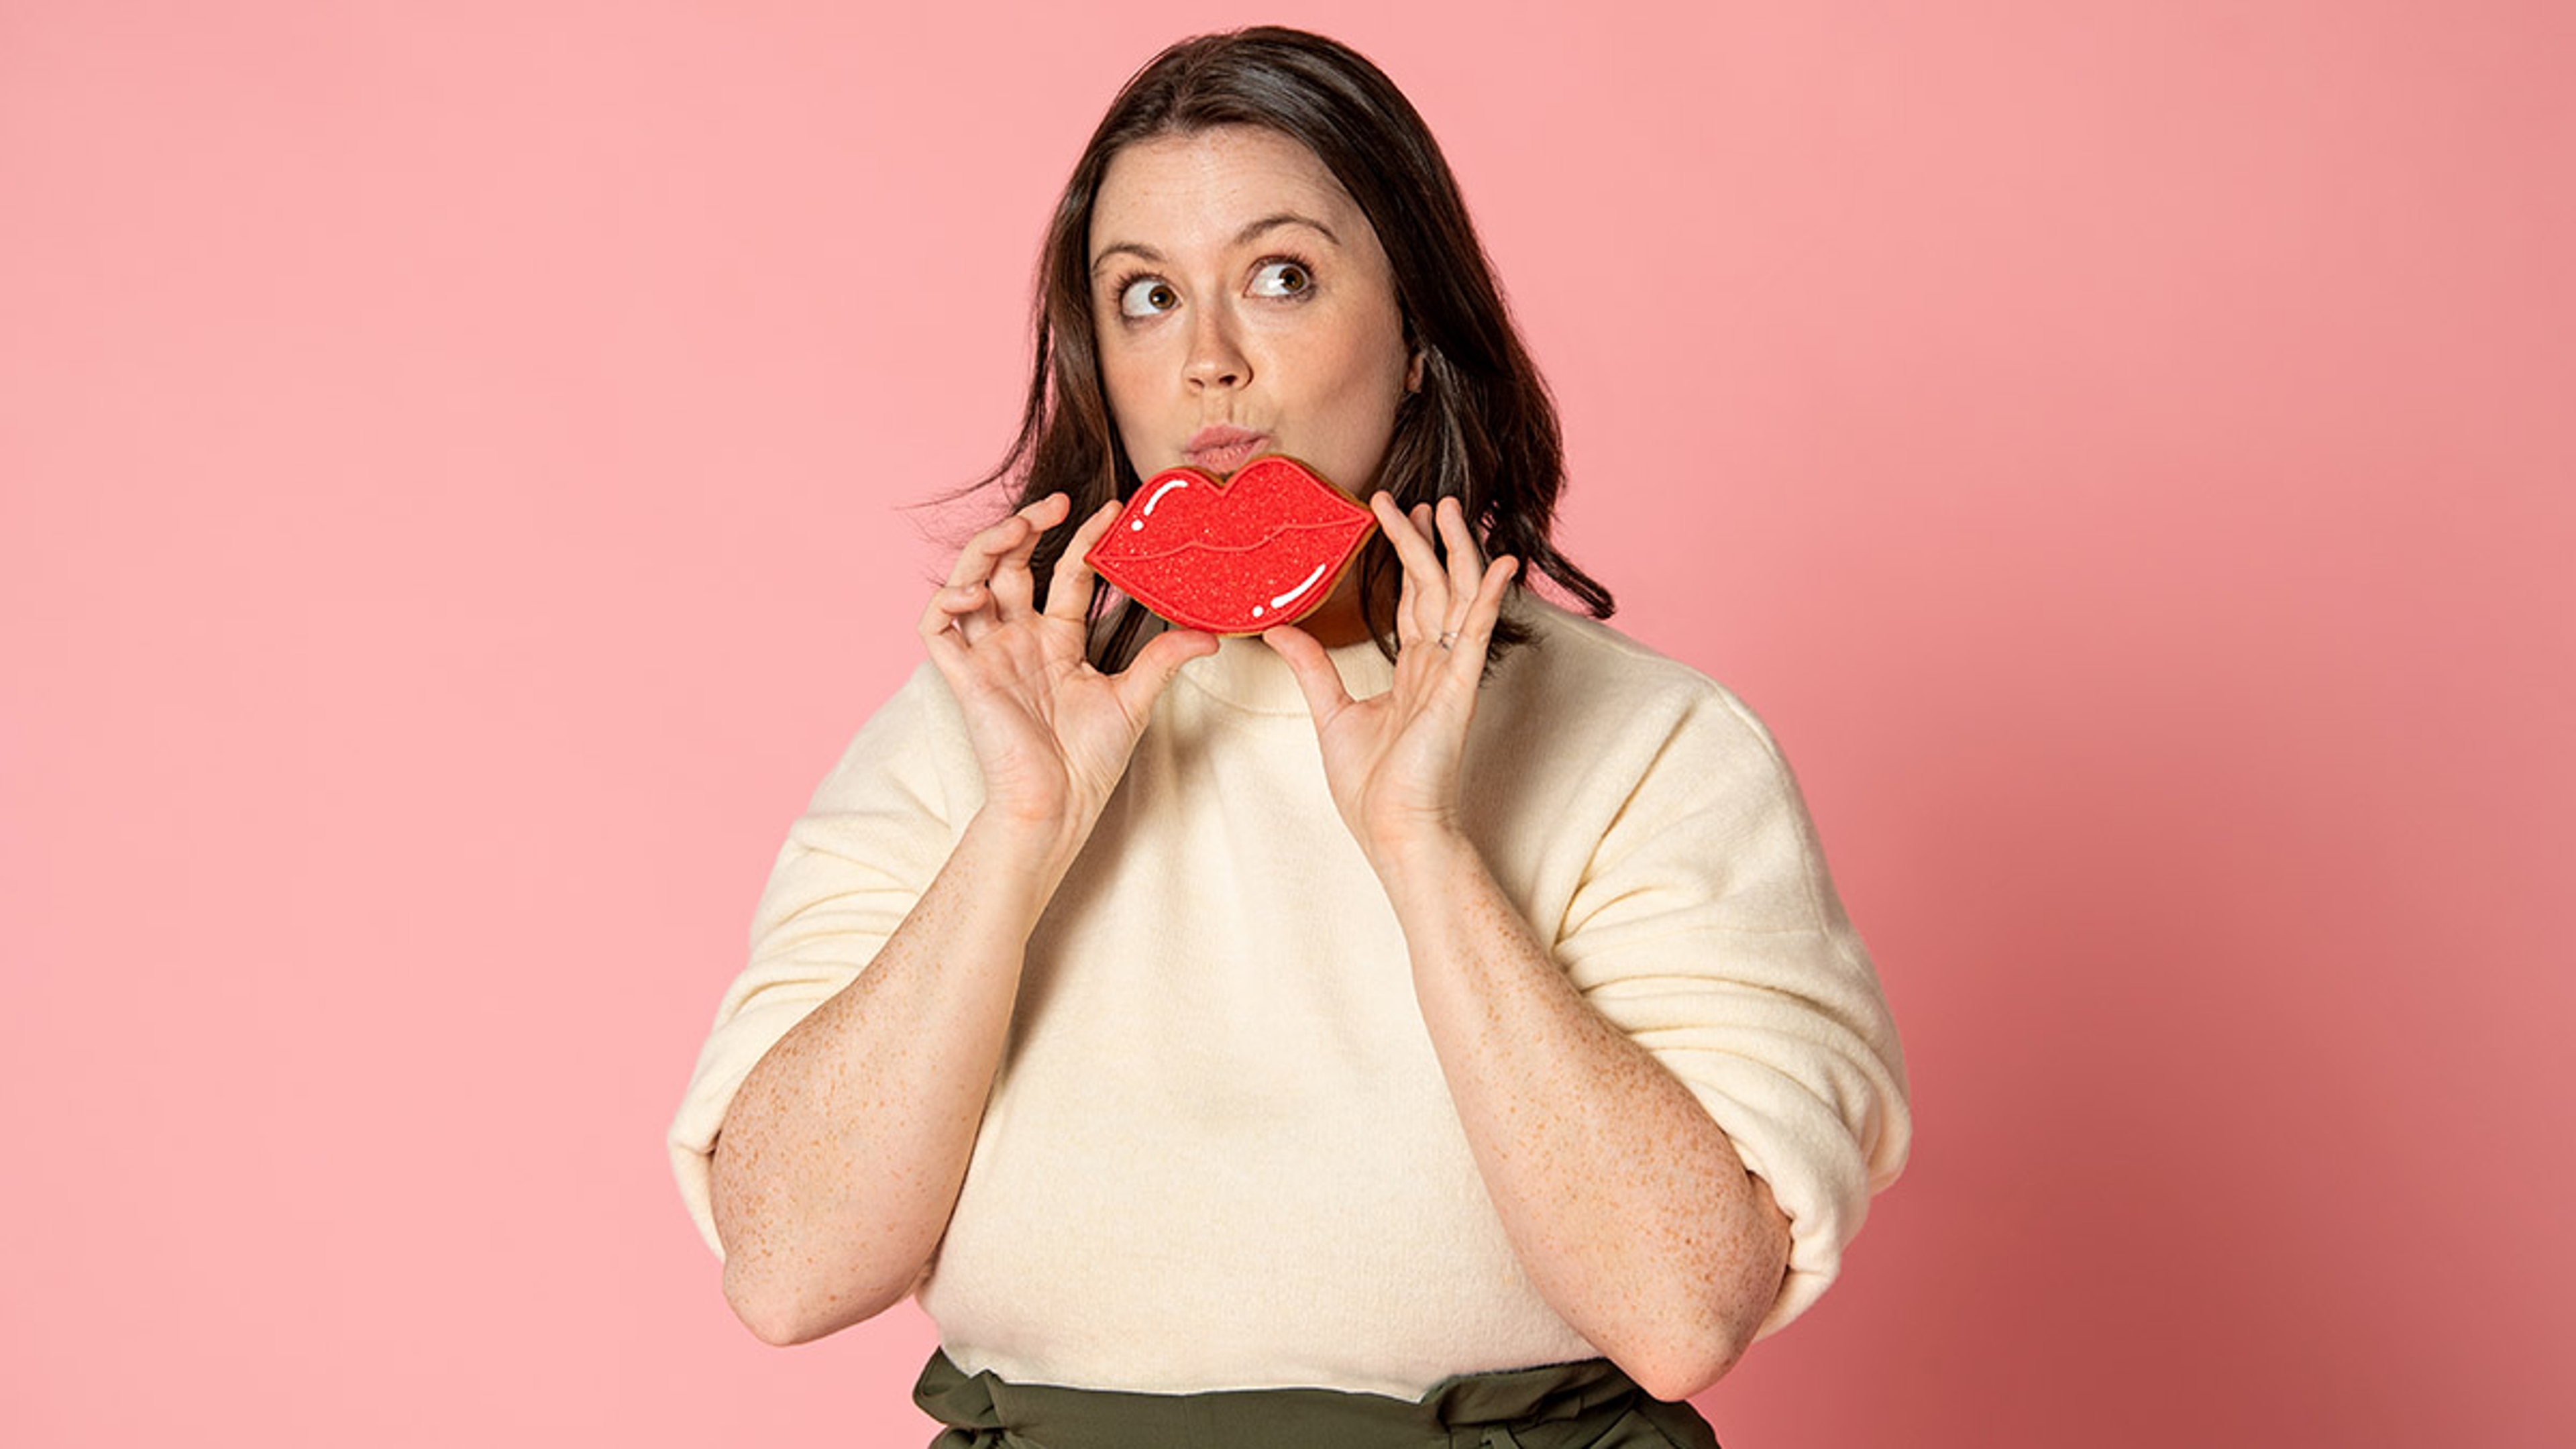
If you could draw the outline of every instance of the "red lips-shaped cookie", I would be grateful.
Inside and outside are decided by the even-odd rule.
[[[1198,468],[1178,467],[1158,474],[1141,488],[1085,559],[1103,577],[1168,621],[1221,635],[1249,634],[1296,621],[1324,602],[1375,522],[1373,514],[1299,462],[1274,453],[1253,459],[1226,481]]]

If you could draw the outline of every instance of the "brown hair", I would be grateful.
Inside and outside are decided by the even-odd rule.
[[[1054,568],[1079,524],[1111,496],[1129,498],[1141,484],[1107,412],[1095,351],[1088,251],[1093,204],[1113,156],[1127,144],[1234,124],[1267,128],[1302,143],[1321,160],[1366,214],[1390,263],[1408,344],[1424,356],[1423,386],[1402,403],[1377,483],[1401,509],[1455,495],[1487,558],[1509,553],[1523,562],[1512,588],[1544,573],[1598,619],[1614,612],[1612,595],[1553,546],[1550,535],[1563,478],[1562,443],[1554,405],[1511,320],[1452,173],[1424,122],[1396,86],[1370,61],[1331,39],[1288,28],[1260,27],[1188,39],[1167,49],[1127,82],[1089,140],[1058,202],[1041,257],[1034,314],[1034,361],[1018,436],[1000,464],[967,492],[1018,474],[1017,508],[1062,490],[1072,501],[1066,520],[1039,539],[1031,563],[1040,608]],[[1402,569],[1391,545],[1373,533],[1358,562],[1363,616],[1380,650],[1392,660]],[[1105,618],[1106,585],[1094,580],[1090,658],[1103,671],[1123,669],[1160,623],[1132,603]],[[1496,626],[1488,666],[1529,637],[1508,615]]]

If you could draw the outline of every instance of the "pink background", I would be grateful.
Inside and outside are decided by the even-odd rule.
[[[1621,628],[1737,688],[1787,746],[1905,1032],[1920,1119],[1916,1154],[1821,1305],[1701,1399],[1729,1446],[2563,1445],[2571,1436],[2569,953],[2576,530],[2576,118],[2563,5],[1967,3],[1301,9],[1387,66],[1445,140],[1569,425],[1571,552],[1619,593]],[[1169,38],[1266,15],[1208,3],[1035,8],[523,3],[166,6],[0,4],[0,1085],[15,1110],[0,1225],[19,1256],[0,1299],[0,1430],[13,1444],[922,1443],[906,1392],[931,1337],[911,1308],[797,1351],[766,1349],[734,1321],[669,1180],[661,1140],[781,832],[850,732],[910,666],[931,545],[904,508],[988,466],[1016,420],[1029,266],[1050,197],[1117,82]]]

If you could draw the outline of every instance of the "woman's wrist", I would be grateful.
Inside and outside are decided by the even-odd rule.
[[[971,818],[957,845],[958,853],[975,855],[1002,885],[1017,883],[1033,888],[1041,910],[1086,843],[1096,816],[1072,811],[1042,816],[1019,815],[988,804]]]
[[[1380,833],[1364,844],[1364,853],[1399,909],[1410,895],[1438,889],[1462,868],[1483,863],[1480,853],[1453,821],[1424,821]]]

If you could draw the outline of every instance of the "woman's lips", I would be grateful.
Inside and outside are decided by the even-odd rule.
[[[1229,425],[1216,425],[1202,429],[1190,439],[1183,452],[1183,463],[1223,477],[1230,475],[1263,449],[1269,438],[1267,434]]]

